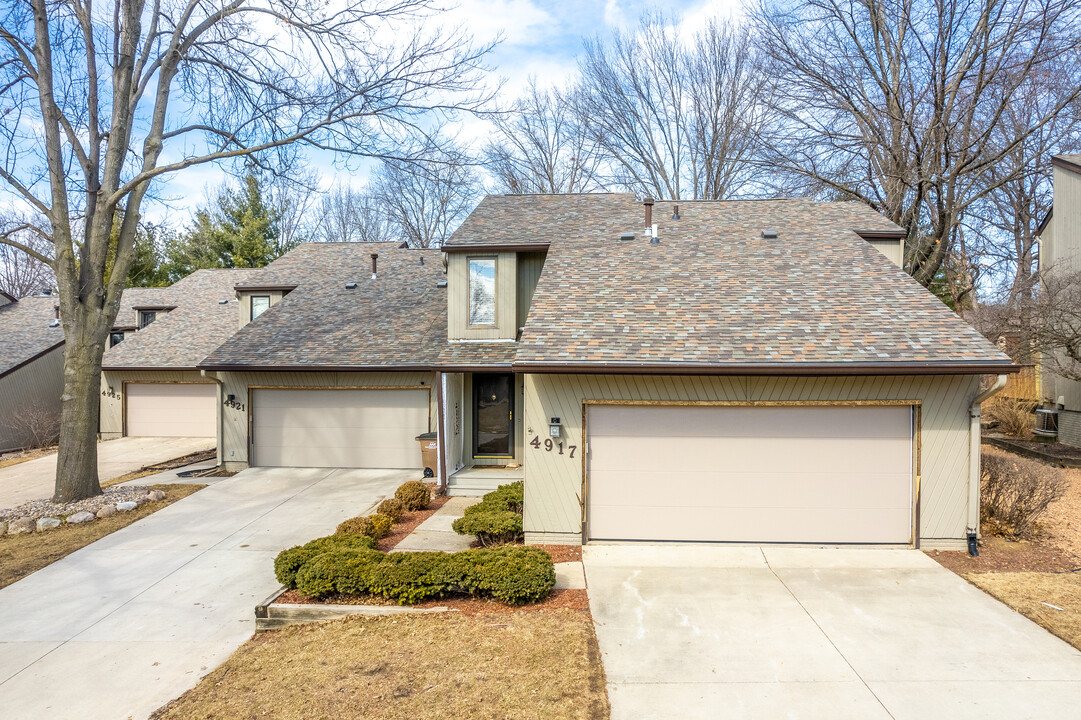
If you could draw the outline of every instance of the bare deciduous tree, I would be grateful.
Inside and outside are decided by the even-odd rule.
[[[45,288],[52,288],[55,283],[53,272],[49,264],[9,245],[0,243],[0,290],[16,298],[37,294]],[[51,244],[34,231],[25,228],[20,231],[16,231],[14,235],[19,242],[31,248],[40,255],[49,256],[51,252]],[[25,224],[19,221],[7,221],[6,226],[11,227],[18,227]]]
[[[907,229],[906,267],[918,281],[930,287],[954,252],[966,211],[1000,184],[1013,178],[1001,160],[1050,123],[1081,94],[1076,75],[1069,75],[1081,25],[1078,4],[1072,0],[1011,0],[976,4],[954,0],[816,0],[800,3],[766,0],[750,13],[761,43],[772,59],[775,107],[782,119],[771,134],[769,160],[802,181],[803,188],[825,196],[861,200]],[[1072,88],[1008,133],[1010,107],[1023,102],[1032,77],[1065,72]],[[989,172],[993,166],[1002,171],[994,177]]]
[[[36,228],[52,242],[53,256],[39,252],[8,232],[0,240],[54,267],[66,343],[62,423],[54,498],[69,502],[99,493],[96,438],[101,359],[129,269],[143,201],[153,182],[196,165],[245,159],[267,167],[276,153],[297,145],[364,156],[395,157],[403,135],[419,134],[427,116],[477,107],[483,48],[473,48],[464,36],[426,30],[422,19],[433,12],[431,0],[349,0],[329,6],[317,0],[188,0],[147,3],[143,0],[13,0],[0,9],[0,141],[3,145],[0,178],[25,207],[47,217],[47,227]]]
[[[422,152],[417,162],[385,161],[376,174],[372,184],[372,193],[386,211],[398,235],[412,247],[425,248],[441,247],[478,201],[479,186],[477,176],[467,156],[450,143],[442,142],[440,147],[430,146]]]
[[[319,207],[319,221],[315,234],[316,239],[326,242],[383,242],[398,239],[391,224],[388,212],[381,202],[369,192],[359,190],[347,185],[337,184],[322,197]]]
[[[496,178],[502,191],[515,194],[532,193],[550,194],[587,192],[597,189],[595,178],[599,162],[597,150],[581,120],[572,111],[568,94],[557,89],[541,89],[532,77],[526,92],[517,102],[512,113],[494,116],[495,132],[484,152],[487,167]]]

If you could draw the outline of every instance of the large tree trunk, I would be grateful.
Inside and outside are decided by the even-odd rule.
[[[62,397],[62,420],[56,471],[54,502],[72,502],[101,494],[97,466],[97,436],[99,425],[102,346],[93,339],[85,328],[85,319],[79,318],[84,321],[77,324],[66,342],[64,356],[64,393]]]

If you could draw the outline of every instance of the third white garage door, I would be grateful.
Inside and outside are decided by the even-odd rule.
[[[787,406],[751,407],[719,406],[597,406],[588,407],[588,534],[591,539],[816,543],[910,543],[913,487],[912,410],[911,406]]]
[[[427,390],[402,389],[354,390],[296,390],[256,389],[252,396],[253,465],[296,467],[421,468],[420,449],[415,437],[429,430],[429,395]]]

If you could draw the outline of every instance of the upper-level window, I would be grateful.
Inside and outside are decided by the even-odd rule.
[[[124,332],[119,331],[110,333],[109,342],[109,347],[112,347],[118,344],[124,340]]]
[[[468,319],[469,325],[486,325],[491,326],[496,324],[496,258],[492,257],[468,258],[468,290],[469,306]]]
[[[140,311],[139,316],[139,327],[144,328],[156,320],[157,311]]]
[[[251,321],[258,317],[270,307],[270,295],[265,296],[253,296],[250,298],[251,304]]]

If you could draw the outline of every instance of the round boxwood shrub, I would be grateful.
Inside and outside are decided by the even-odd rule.
[[[372,515],[351,518],[338,525],[336,533],[340,535],[351,535],[366,536],[375,540],[380,539],[387,536],[394,521],[388,516],[381,513],[376,513]]]
[[[402,502],[404,509],[409,511],[422,510],[429,506],[431,499],[431,494],[429,488],[423,483],[419,481],[409,481],[401,485],[395,492],[395,497]]]
[[[457,533],[462,534],[474,535],[483,547],[515,542],[523,533],[523,517],[516,513],[507,511],[482,509],[481,511],[468,512],[478,505],[468,508],[464,516],[453,521],[452,527]]]
[[[396,496],[382,501],[377,508],[377,512],[389,517],[395,522],[399,521],[404,511],[404,504]]]
[[[302,546],[296,546],[282,551],[276,558],[274,563],[275,575],[278,581],[283,585],[292,589],[296,588],[296,574],[307,562],[317,555],[333,550],[353,550],[374,549],[375,545],[373,540],[369,537],[356,535],[334,535],[316,539]]]

